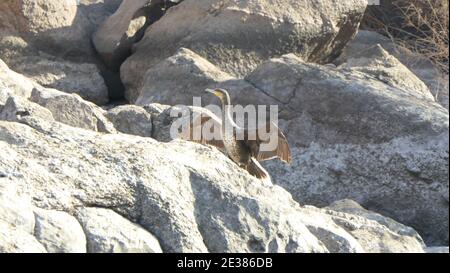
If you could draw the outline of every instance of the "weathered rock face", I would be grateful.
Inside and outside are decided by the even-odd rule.
[[[144,137],[152,137],[152,121],[151,116],[144,108],[136,106],[130,105],[124,106],[119,106],[112,109],[107,112],[106,117],[112,122],[114,126],[119,132],[127,134],[136,135]]]
[[[205,89],[219,87],[228,89],[233,102],[245,105],[250,104],[259,104],[264,105],[277,104],[277,101],[267,96],[256,88],[244,80],[235,78],[224,72],[214,65],[189,49],[181,48],[176,54],[162,61],[155,67],[148,70],[145,75],[142,87],[134,94],[131,89],[127,93],[128,98],[136,104],[144,106],[155,102],[170,105],[179,105],[177,104],[189,105],[193,105],[193,97],[201,98],[202,105],[217,104],[220,102],[213,96],[209,95],[205,95]]]
[[[86,253],[86,237],[80,224],[73,216],[65,212],[39,209],[35,208],[34,211],[36,223],[35,222],[34,235],[38,240],[46,249],[50,253]]]
[[[292,145],[300,148],[293,148],[294,159],[291,166],[285,166],[271,161],[266,164],[276,183],[288,189],[298,202],[323,206],[337,200],[348,198],[354,199],[369,209],[379,212],[416,228],[427,242],[445,244],[448,240],[448,111],[430,99],[425,98],[423,92],[409,89],[398,89],[376,80],[372,76],[347,70],[341,70],[328,66],[321,66],[305,63],[293,56],[284,56],[283,58],[271,60],[257,68],[247,79],[273,97],[280,98],[291,98],[282,106],[290,109],[291,120],[282,125]]]
[[[79,96],[75,94],[67,94],[58,90],[41,88],[38,87],[33,90],[30,97],[30,101],[40,105],[51,111],[55,120],[68,125],[75,127],[93,130],[95,131],[109,133],[115,133],[116,131],[112,123],[105,117],[106,111],[92,103],[85,101]]]
[[[150,139],[119,134],[105,135],[39,119],[28,120],[17,123],[0,121],[0,169],[2,185],[11,184],[22,189],[35,206],[50,210],[57,210],[75,213],[87,238],[88,251],[102,252],[117,251],[159,251],[157,242],[148,232],[155,235],[164,251],[173,252],[326,252],[367,252],[358,239],[335,223],[327,213],[300,207],[283,188],[267,183],[263,183],[244,173],[233,163],[216,149],[182,141],[162,143]],[[55,220],[45,220],[47,233],[34,233],[34,217],[29,217],[29,228],[25,230],[7,229],[23,240],[34,240],[37,247],[26,251],[46,251],[34,236],[39,238],[48,251],[55,251],[50,246],[55,226],[62,228]],[[8,242],[2,242],[2,251],[15,251]],[[9,208],[15,213],[20,213],[20,207]],[[14,217],[1,217],[7,221]],[[128,222],[137,222],[140,226]]]
[[[374,58],[355,58],[339,67],[331,65],[324,66],[307,63],[292,54],[263,63],[243,80],[233,80],[240,82],[239,86],[251,86],[255,92],[248,95],[235,85],[235,89],[226,85],[230,80],[218,80],[220,76],[213,76],[211,65],[201,65],[201,59],[184,50],[160,64],[163,72],[182,71],[178,73],[168,73],[193,84],[187,88],[177,88],[161,75],[161,83],[167,83],[168,89],[163,88],[164,84],[159,84],[156,70],[150,69],[147,75],[154,74],[149,79],[147,92],[142,93],[141,98],[152,98],[143,102],[158,101],[190,104],[193,96],[207,87],[219,86],[229,88],[235,104],[277,104],[280,108],[281,126],[288,137],[294,154],[294,161],[290,167],[275,161],[266,163],[274,181],[292,193],[295,199],[303,204],[325,206],[337,200],[348,198],[356,200],[368,208],[413,226],[432,244],[445,244],[448,240],[448,181],[448,111],[436,103],[425,85],[397,60],[379,47],[368,50],[374,53]],[[169,116],[172,108],[167,108],[153,118],[153,137],[161,141],[170,141],[169,130],[174,118]],[[185,63],[179,60],[194,60]],[[189,75],[188,70],[196,72]],[[158,88],[164,92],[157,93]]]
[[[388,53],[380,44],[370,47],[349,59],[339,67],[346,69],[351,69],[355,71],[359,71],[372,76],[379,80],[399,89],[410,90],[414,91],[418,95],[423,95],[424,100],[434,100],[434,98],[427,86],[412,72],[396,58]]]
[[[151,24],[161,18],[165,11],[173,5],[183,0],[124,0],[117,11],[103,22],[94,34],[92,38],[93,43],[97,51],[101,56],[105,63],[114,71],[118,71],[123,61],[131,55],[131,49],[134,43],[138,42],[143,36],[145,29]]]
[[[63,1],[34,1],[24,0],[22,1],[1,1],[0,6],[0,56],[13,70],[26,75],[44,86],[58,89],[68,93],[76,93],[89,100],[99,104],[104,104],[108,102],[108,90],[97,66],[98,62],[89,37],[96,27],[95,24],[88,15],[93,3],[84,3],[83,10],[77,6],[77,0]],[[97,10],[97,16],[101,17],[102,12]],[[104,5],[103,1],[98,1],[97,5]]]
[[[185,0],[177,6],[173,7],[158,21],[148,28],[142,41],[137,44],[133,55],[121,66],[121,76],[128,90],[137,90],[142,82],[144,73],[162,60],[171,56],[181,47],[188,48],[210,61],[226,72],[234,76],[241,76],[245,75],[263,61],[275,56],[293,52],[298,54],[307,60],[321,62],[327,62],[338,56],[340,51],[356,32],[358,26],[367,4],[365,0],[339,1],[340,2],[324,0],[314,2],[308,1],[268,1],[264,0],[254,1]]]
[[[87,245],[89,253],[135,253],[139,252],[150,253],[162,253],[161,248],[156,238],[141,227],[128,221],[127,219],[108,209],[96,208],[82,208],[77,211],[77,217],[81,223],[86,234],[88,242]]]
[[[340,200],[325,208],[332,217],[335,223],[345,229],[355,237],[361,244],[367,252],[383,253],[390,252],[396,253],[407,252],[411,253],[422,252],[425,245],[420,236],[414,229],[403,225],[391,219],[370,211],[366,210],[357,203],[351,200]],[[378,235],[383,234],[383,236]]]
[[[365,54],[368,48],[378,44],[382,46],[390,54],[394,56],[428,86],[429,89],[438,102],[448,110],[449,108],[449,92],[448,75],[443,75],[435,65],[404,48],[397,46],[388,38],[376,32],[370,31],[360,30],[355,37],[345,48],[341,56],[336,60],[336,64],[341,64],[349,61],[348,60]]]

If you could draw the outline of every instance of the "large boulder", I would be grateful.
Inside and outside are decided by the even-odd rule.
[[[350,59],[364,55],[367,53],[367,49],[379,44],[385,50],[395,57],[421,80],[426,84],[436,100],[448,110],[449,108],[449,84],[448,75],[443,74],[435,64],[415,53],[394,43],[391,39],[373,31],[359,30],[354,39],[348,43],[340,57],[334,62],[339,65],[346,62]]]
[[[118,131],[122,133],[136,135],[144,137],[152,137],[152,121],[151,114],[147,112],[144,108],[138,106],[132,105],[125,105],[121,106],[118,106],[111,109],[107,112],[106,117],[112,122],[114,126]]]
[[[267,96],[259,90],[244,80],[235,78],[220,69],[204,58],[189,49],[181,48],[174,55],[162,61],[156,66],[148,70],[144,75],[142,87],[135,94],[129,89],[127,93],[128,98],[136,104],[143,106],[153,103],[158,103],[170,105],[179,105],[177,104],[189,105],[193,105],[193,97],[201,97],[201,101],[203,105],[216,104],[220,102],[213,96],[209,95],[205,95],[205,89],[219,87],[228,89],[233,102],[245,105],[248,104],[264,105],[277,104],[277,101]]]
[[[338,1],[324,0],[312,2],[303,0],[251,1],[230,0],[226,1],[214,0],[185,0],[176,6],[169,9],[163,17],[148,28],[143,39],[135,46],[133,55],[125,61],[121,68],[121,77],[129,92],[136,93],[142,82],[144,74],[149,68],[154,67],[161,61],[173,55],[181,47],[189,48],[226,72],[234,76],[243,76],[253,69],[260,63],[272,57],[293,52],[308,60],[325,63],[330,61],[337,57],[344,46],[355,34],[368,2],[364,0]]]
[[[77,211],[77,217],[81,223],[87,235],[87,248],[90,253],[134,253],[138,252],[151,253],[161,253],[162,251],[158,241],[153,235],[141,227],[133,223],[111,210],[99,208],[82,208]]]
[[[300,207],[287,191],[278,186],[257,180],[245,172],[214,148],[181,141],[162,143],[149,138],[120,134],[102,134],[36,118],[32,123],[25,120],[20,123],[0,121],[0,175],[1,184],[10,183],[25,189],[34,206],[46,209],[70,212],[75,211],[87,237],[88,251],[145,251],[156,250],[157,243],[148,233],[155,234],[164,252],[359,252],[372,251],[363,247],[364,238],[357,238],[336,223],[326,211]],[[28,235],[15,234],[17,240],[33,239],[34,235],[21,230]],[[401,235],[398,243],[406,242]],[[371,236],[376,236],[374,232],[367,230]],[[12,251],[9,247],[3,250]]]
[[[290,167],[275,161],[265,163],[274,180],[293,194],[294,199],[302,203],[324,206],[334,201],[347,198],[354,199],[367,208],[393,218],[417,229],[427,242],[435,244],[446,244],[448,240],[448,111],[438,104],[423,91],[409,88],[394,88],[391,83],[382,82],[371,75],[352,70],[306,63],[291,54],[274,59],[258,67],[246,80],[261,88],[266,94],[279,99],[291,98],[279,106],[290,111],[283,117],[289,120],[281,123],[292,147],[293,161]]]
[[[52,0],[22,0],[18,1],[2,1],[0,4],[0,32],[20,35],[43,51],[64,56],[79,56],[91,52],[91,48],[86,30],[88,23],[86,19],[78,12],[77,0],[68,0],[64,1]]]
[[[76,218],[65,212],[59,211],[39,209],[35,208],[34,211],[36,222],[34,233],[35,236],[38,240],[46,249],[50,253],[86,253],[86,237],[80,224],[76,219]]]
[[[68,125],[75,127],[93,130],[95,131],[107,133],[115,133],[116,131],[113,124],[105,117],[106,111],[92,103],[84,100],[76,94],[69,94],[53,89],[38,87],[33,90],[29,100],[49,110],[52,114],[55,120]]]
[[[131,55],[131,49],[134,43],[138,42],[143,36],[145,29],[154,22],[161,18],[165,11],[173,5],[183,0],[124,0],[121,4],[117,11],[103,22],[92,36],[93,44],[105,63],[114,71],[118,71],[124,60]]]
[[[73,0],[63,1],[21,0],[19,1],[1,1],[0,6],[0,58],[9,65],[11,69],[35,80],[43,86],[55,88],[68,93],[76,93],[89,100],[99,104],[106,104],[109,100],[107,88],[100,71],[101,65],[98,60],[89,38],[99,23],[92,19],[104,17],[110,14],[106,8],[100,9],[94,6],[109,6],[103,1],[81,1]]]

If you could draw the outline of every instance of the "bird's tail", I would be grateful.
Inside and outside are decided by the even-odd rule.
[[[268,173],[260,164],[256,159],[252,158],[251,159],[248,165],[247,166],[247,171],[252,175],[258,178],[258,179],[265,180],[269,178],[269,174]]]

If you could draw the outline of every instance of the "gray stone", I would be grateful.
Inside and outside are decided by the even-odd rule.
[[[82,208],[77,211],[77,217],[81,223],[86,234],[88,251],[92,253],[136,253],[140,252],[147,253],[161,253],[162,251],[158,241],[154,236],[139,226],[133,223],[111,210],[99,208]]]
[[[353,40],[347,44],[342,54],[335,62],[337,64],[341,64],[365,51],[369,48],[379,44],[390,54],[394,56],[428,86],[429,89],[437,101],[448,110],[449,108],[449,84],[448,75],[444,75],[434,64],[415,53],[394,43],[391,39],[373,31],[359,30],[357,34]]]
[[[86,253],[86,237],[80,225],[76,219],[68,213],[60,211],[38,209],[34,209],[34,212],[36,220],[36,224],[34,234],[37,239],[46,249],[50,253]]]
[[[385,253],[389,252],[396,253],[423,253],[425,245],[421,237],[415,230],[410,227],[405,226],[389,218],[373,212],[366,210],[357,203],[351,200],[340,200],[327,207],[327,213],[331,215],[334,221],[345,229],[356,238],[367,252],[378,253]]]
[[[95,64],[85,63],[75,63],[66,61],[59,59],[40,57],[28,57],[19,64],[15,64],[14,68],[28,78],[33,80],[41,85],[45,87],[52,88],[68,93],[74,93],[79,95],[84,99],[100,105],[106,104],[109,100],[107,88],[98,68]]]
[[[52,89],[47,89],[40,87],[42,88],[35,88],[32,92],[30,99],[31,101],[40,105],[51,111],[55,120],[62,123],[75,127],[93,130],[96,131],[108,133],[112,133],[116,132],[114,127],[104,115],[106,111],[92,103],[84,100],[76,94],[69,94]]]
[[[131,95],[142,85],[144,75],[149,68],[156,67],[159,62],[175,54],[178,49],[183,47],[190,49],[233,76],[243,76],[253,69],[260,63],[272,57],[293,52],[299,54],[307,60],[325,63],[339,56],[341,50],[356,32],[368,2],[362,0],[340,1],[321,0],[313,2],[303,0],[275,1],[242,1],[234,0],[225,2],[218,0],[186,0],[176,6],[169,9],[167,13],[147,30],[143,38],[133,49],[134,54],[125,61],[121,68],[121,77]]]
[[[7,100],[5,104],[2,108],[0,114],[0,120],[14,121],[18,122],[25,118],[29,117],[47,120],[52,121],[54,120],[52,113],[47,109],[35,103],[29,101],[21,97],[16,97],[11,96]]]
[[[106,115],[108,119],[112,122],[114,126],[118,131],[122,133],[140,136],[145,137],[152,137],[152,120],[151,116],[144,108],[132,105],[125,105],[123,106],[119,106],[109,110]]]

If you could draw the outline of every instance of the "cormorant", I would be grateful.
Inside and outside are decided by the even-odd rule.
[[[200,122],[196,122],[202,127],[206,122],[211,121],[219,128],[221,128],[221,139],[204,140],[202,136],[201,140],[194,140],[192,137],[192,131],[198,128],[194,128],[195,122],[191,122],[189,140],[212,145],[217,147],[225,153],[238,165],[242,168],[246,170],[252,175],[260,179],[265,179],[269,177],[267,171],[260,165],[258,161],[262,161],[277,158],[287,163],[291,163],[291,154],[288,143],[286,138],[279,128],[272,122],[268,122],[261,127],[256,129],[245,129],[238,126],[233,120],[230,108],[231,104],[230,97],[227,91],[223,89],[206,89],[205,91],[214,95],[220,99],[222,106],[222,119],[217,118],[214,114],[208,114],[202,113]],[[264,151],[260,149],[263,143],[267,144],[273,136],[278,139],[276,147],[270,151]],[[258,133],[264,129],[264,139],[261,138],[262,134]],[[242,140],[237,138],[237,135],[243,136]]]

